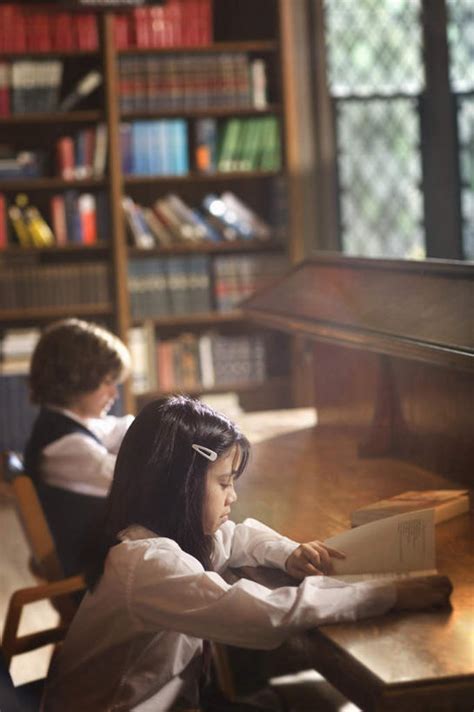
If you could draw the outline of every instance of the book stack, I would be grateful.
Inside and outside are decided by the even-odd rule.
[[[87,245],[95,244],[100,241],[105,243],[109,236],[109,213],[107,196],[103,191],[96,194],[80,193],[75,190],[69,190],[62,193],[51,196],[50,205],[51,223],[56,245],[64,245],[72,243]]]
[[[242,334],[227,336],[212,332],[197,335],[192,333],[184,332],[177,337],[157,339],[153,325],[148,323],[130,330],[128,339],[132,355],[132,380],[134,392],[140,394],[149,392],[156,388],[164,392],[178,390],[195,392],[218,387],[237,387],[241,385],[258,384],[263,382],[267,376],[266,361],[266,348],[264,336],[255,334]]]
[[[11,267],[2,266],[0,270],[0,309],[5,310],[50,307],[79,306],[103,304],[108,304],[111,297],[109,285],[109,269],[104,263],[88,263],[72,265],[38,265],[34,264]]]
[[[148,7],[138,7],[129,13],[117,14],[115,18],[115,41],[118,49],[141,48],[151,48],[193,46],[202,46],[212,43],[212,0],[169,0],[164,4]]]
[[[35,53],[58,51],[86,50],[95,51],[98,47],[98,34],[97,17],[95,13],[81,12],[72,12],[62,9],[57,12],[51,12],[51,5],[27,4],[16,2],[0,4],[0,52],[13,54],[26,52]]]
[[[429,509],[434,511],[434,524],[442,522],[469,511],[470,506],[469,497],[469,491],[465,489],[449,489],[447,490],[432,490],[410,491],[404,492],[386,499],[380,500],[353,511],[351,515],[351,525],[355,527],[379,520],[410,512]]]
[[[93,127],[88,127],[80,130],[73,136],[63,136],[58,139],[55,147],[58,175],[67,180],[84,179],[94,177],[98,178],[103,177],[106,168],[107,150],[107,128],[105,124],[100,123]]]
[[[31,356],[40,336],[39,329],[12,329],[5,331],[0,342],[0,375],[12,375],[27,374],[29,371]]]
[[[203,211],[190,206],[179,196],[172,193],[157,199],[151,208],[141,206],[128,196],[123,197],[122,204],[131,242],[134,246],[146,249],[158,246],[167,247],[174,244],[185,243],[194,244],[204,241],[217,242],[236,239],[259,240],[270,238],[270,227],[234,194],[228,191],[219,196],[210,193],[203,199]]]
[[[207,256],[194,255],[185,257],[154,258],[130,260],[128,266],[128,286],[130,294],[130,303],[132,319],[158,318],[164,316],[209,312],[212,306],[210,276],[210,262]]]
[[[19,60],[12,62],[9,76],[11,84],[10,95],[11,110],[13,114],[20,114],[42,112],[53,112],[58,108],[63,69],[63,63],[58,60],[43,60],[39,61]]]
[[[34,178],[42,176],[44,171],[44,153],[40,151],[22,151],[18,152],[11,146],[5,145],[0,148],[0,179],[12,180],[10,179]]]
[[[121,148],[122,170],[125,175],[186,175],[189,169],[187,122],[181,119],[163,119],[154,121],[138,121],[120,124],[120,142]]]
[[[120,108],[122,112],[135,111],[155,111],[163,109],[174,109],[179,110],[228,106],[250,108],[266,108],[266,94],[262,94],[258,82],[254,85],[251,79],[258,74],[252,71],[253,63],[245,53],[229,53],[207,54],[192,56],[175,55],[159,56],[122,56],[119,61],[119,86]]]
[[[242,300],[252,295],[255,291],[267,287],[280,277],[288,270],[289,264],[286,257],[278,255],[228,255],[216,257],[213,262],[213,276],[216,310],[221,311],[227,311],[236,308]]]
[[[221,126],[217,159],[218,170],[222,172],[237,171],[254,171],[258,170],[273,171],[279,170],[281,163],[280,132],[279,123],[276,117],[272,116],[250,118],[231,118],[224,122]]]

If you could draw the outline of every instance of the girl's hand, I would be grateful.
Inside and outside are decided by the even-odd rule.
[[[319,575],[330,574],[333,568],[331,561],[331,557],[342,559],[345,558],[345,554],[338,550],[327,546],[319,541],[313,541],[307,543],[301,544],[288,558],[285,565],[289,575],[297,579],[301,580],[310,575]]]
[[[392,610],[417,610],[442,607],[446,607],[450,605],[449,600],[453,587],[448,577],[436,575],[431,576],[401,579],[395,583],[396,589],[396,601]]]

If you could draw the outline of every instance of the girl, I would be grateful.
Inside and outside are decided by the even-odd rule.
[[[133,416],[115,417],[107,414],[117,396],[117,385],[129,374],[130,358],[125,345],[115,336],[99,326],[76,319],[67,319],[52,324],[43,333],[33,354],[30,372],[31,400],[41,406],[25,450],[25,470],[34,479],[66,575],[79,572],[79,557],[87,530],[103,515],[105,500],[111,483],[117,453],[123,437],[132,420]]]
[[[249,457],[249,443],[230,421],[198,401],[182,396],[155,401],[144,408],[127,432],[118,455],[105,524],[87,568],[88,591],[51,670],[44,701],[44,712],[96,712],[117,711],[162,712],[198,706],[203,638],[249,648],[273,649],[292,633],[324,623],[351,620],[381,614],[396,607],[419,608],[448,602],[449,582],[439,577],[401,584],[383,583],[346,584],[318,575],[331,570],[331,558],[344,555],[315,541],[301,546],[252,519],[237,525],[228,519],[236,496],[234,484],[244,471]],[[299,586],[271,590],[245,579],[229,586],[221,576],[227,566],[260,565],[281,568],[303,581]]]

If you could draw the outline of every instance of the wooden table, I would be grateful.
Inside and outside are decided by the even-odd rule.
[[[295,643],[308,667],[313,667],[363,710],[416,711],[450,710],[472,712],[474,705],[474,571],[473,539],[474,521],[472,512],[436,526],[438,572],[451,576],[454,587],[451,611],[393,614],[356,623],[323,626],[300,637]],[[249,470],[238,485],[239,500],[233,510],[236,521],[251,515],[297,540],[323,539],[349,526],[348,518],[351,510],[368,502],[409,489],[456,487],[454,483],[414,465],[387,458],[361,459],[357,453],[357,434],[349,430],[314,427],[314,414],[308,410],[298,410],[270,416],[255,415],[243,416],[241,425],[254,441],[254,453]],[[259,572],[257,580],[266,581],[264,572]]]

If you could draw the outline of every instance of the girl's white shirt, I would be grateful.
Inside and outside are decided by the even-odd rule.
[[[84,419],[69,410],[48,406],[81,424],[97,436],[101,443],[83,433],[77,432],[62,437],[45,447],[42,452],[40,462],[40,476],[46,484],[79,493],[96,496],[107,496],[112,480],[117,453],[123,438],[134,418],[133,414],[120,417],[108,415],[101,418]]]
[[[297,587],[286,586],[273,590],[243,578],[230,586],[221,576],[227,566],[262,565],[284,569],[287,558],[298,545],[255,520],[247,519],[242,525],[227,521],[215,534],[214,571],[206,571],[196,559],[182,551],[175,541],[157,536],[142,527],[130,527],[120,534],[121,543],[111,549],[106,560],[104,573],[93,594],[86,594],[54,665],[47,686],[43,712],[129,712],[164,712],[185,706],[197,706],[198,684],[203,638],[246,648],[273,649],[291,634],[324,623],[354,620],[384,613],[396,602],[393,584],[385,582],[346,584],[329,577],[308,577]]]

